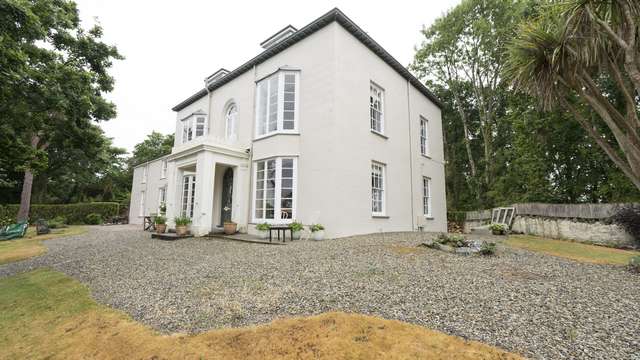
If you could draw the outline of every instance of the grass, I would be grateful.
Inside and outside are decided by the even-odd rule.
[[[6,241],[0,241],[0,264],[23,260],[32,257],[44,254],[46,252],[46,248],[41,241],[67,236],[79,235],[87,231],[83,226],[68,226],[70,227],[59,229],[52,229],[50,234],[37,235],[34,227],[28,228],[25,238]]]
[[[640,255],[639,251],[624,250],[569,241],[551,239],[527,235],[511,235],[505,242],[508,246],[543,253],[549,255],[566,258],[577,261],[582,262],[598,264],[627,265],[631,257]]]
[[[217,330],[195,335],[161,335],[134,321],[124,314],[94,302],[90,297],[88,289],[74,280],[58,272],[42,269],[0,280],[0,359],[33,358],[62,359],[95,358],[154,358],[171,359],[196,358],[219,359],[375,359],[413,359],[418,358],[441,359],[522,359],[519,356],[478,342],[468,341],[411,324],[361,315],[334,312],[305,318],[291,318],[278,320],[266,325],[242,328]]]

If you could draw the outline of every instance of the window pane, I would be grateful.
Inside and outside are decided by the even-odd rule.
[[[292,200],[290,199],[283,199],[281,202],[281,208],[291,208],[292,206]]]
[[[268,105],[268,94],[267,83],[263,81],[263,82],[259,83],[258,88],[258,101],[259,111],[257,115],[258,127],[258,134],[262,135],[266,133],[266,128]]]
[[[285,168],[293,168],[293,159],[287,158],[289,159],[282,159],[282,167]]]
[[[293,122],[295,114],[293,111],[285,111],[283,114],[283,118],[286,122],[288,119],[293,125]],[[293,129],[293,126],[292,127]]]
[[[281,192],[281,198],[292,198],[293,193],[292,189],[282,189]]]
[[[277,129],[278,102],[278,79],[279,81],[277,74],[269,79],[269,104],[268,127],[268,131],[276,131]]]
[[[293,169],[290,169],[284,168],[284,164],[283,162],[282,177],[285,178],[289,178],[293,177]]]
[[[291,179],[283,179],[282,182],[282,187],[285,188],[291,188],[293,184],[293,180]]]

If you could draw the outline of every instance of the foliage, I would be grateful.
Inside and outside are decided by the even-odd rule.
[[[447,214],[447,220],[450,221],[458,223],[463,223],[466,219],[466,212],[462,211],[448,211]]]
[[[61,216],[65,218],[68,224],[83,224],[88,214],[95,213],[99,214],[105,219],[119,214],[119,204],[112,202],[94,202],[92,203],[58,204],[40,204],[32,205],[30,216],[31,219],[37,219],[41,218],[46,220],[50,220]],[[6,216],[15,219],[19,205],[0,205],[0,217]]]
[[[261,223],[256,225],[256,230],[261,231],[268,231],[270,229],[270,225],[267,223]]]
[[[91,213],[87,215],[85,219],[85,223],[91,225],[99,225],[103,223],[103,218],[100,214],[96,213]]]
[[[0,228],[1,228],[14,223],[14,217],[9,216],[5,213],[0,212]]]
[[[636,244],[636,245],[640,247],[640,204],[629,204],[621,208],[611,217],[611,221],[623,228],[624,230],[632,236]]]
[[[174,220],[176,226],[186,226],[192,223],[192,219],[186,216],[177,216],[179,217],[175,217]]]
[[[496,253],[496,244],[492,242],[485,242],[487,241],[483,242],[480,248],[479,253],[482,255],[488,256],[493,255]]]
[[[501,235],[505,233],[507,229],[507,227],[503,224],[499,224],[495,223],[489,225],[489,229],[491,230],[494,235]]]
[[[640,256],[633,256],[629,261],[628,266],[629,270],[636,273],[640,273]]]
[[[468,245],[466,239],[461,235],[443,233],[439,233],[434,240],[434,242],[440,244],[449,246],[457,248],[460,247],[464,247]]]
[[[48,221],[48,226],[52,229],[56,229],[63,228],[67,227],[67,221],[65,217],[61,216],[57,216],[52,219]]]
[[[312,224],[310,227],[311,232],[316,232],[321,231],[325,229],[323,225],[319,224]]]
[[[130,167],[136,166],[142,163],[150,161],[171,153],[171,150],[174,144],[174,134],[166,135],[153,131],[144,141],[135,145],[132,156],[129,160]]]
[[[572,0],[561,2],[551,2],[536,20],[523,24],[518,35],[509,46],[505,74],[517,88],[536,98],[539,105],[546,110],[561,110],[569,113],[621,171],[640,191],[640,126],[639,109],[640,77],[640,43],[637,38],[640,27],[640,3],[633,1]]]
[[[294,232],[296,232],[300,231],[304,229],[304,225],[302,223],[295,221],[293,221],[293,222],[289,224],[289,228]]]
[[[160,215],[154,218],[154,223],[157,225],[165,225],[167,220],[168,219],[164,216]]]

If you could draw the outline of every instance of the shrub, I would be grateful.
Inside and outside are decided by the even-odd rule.
[[[483,242],[480,248],[479,253],[482,255],[494,255],[496,252],[496,244],[492,242]]]
[[[11,224],[14,223],[15,218],[12,218],[6,215],[0,214],[0,228]]]
[[[86,219],[87,215],[94,213],[101,215],[103,219],[118,215],[120,207],[117,202],[94,202],[90,203],[60,204],[35,204],[30,206],[30,221],[33,222],[38,219],[52,220],[60,216],[66,218],[66,224],[82,224]],[[10,204],[8,205],[0,205],[0,220],[7,217],[11,223],[15,222],[19,207],[17,204]]]
[[[636,245],[640,246],[640,204],[632,204],[621,207],[611,218],[611,221],[624,229],[628,233],[632,236],[636,244]]]
[[[633,256],[629,261],[628,267],[630,271],[638,273],[640,273],[640,256]]]
[[[91,213],[87,215],[85,219],[85,223],[91,225],[98,225],[103,223],[103,219],[101,214],[95,213]]]
[[[460,235],[451,234],[443,233],[439,233],[434,240],[434,242],[444,245],[455,247],[463,247],[467,245],[467,243],[464,237]]]
[[[261,223],[256,225],[256,230],[261,231],[268,231],[270,229],[270,225],[267,223]]]
[[[304,227],[302,223],[295,221],[293,221],[290,225],[289,223],[289,227],[293,232],[297,232],[303,230]]]
[[[315,232],[324,230],[324,226],[320,224],[312,224],[310,227],[311,232]]]
[[[462,211],[449,211],[451,212],[447,212],[447,220],[451,222],[454,222],[459,224],[463,223],[466,219],[466,212]]]
[[[154,223],[157,225],[165,225],[167,220],[168,219],[164,216],[160,215],[161,216],[156,216],[154,219]]]
[[[190,224],[191,224],[192,220],[189,217],[185,216],[177,216],[179,217],[175,217],[174,220],[176,226],[186,226]]]
[[[495,236],[496,235],[501,235],[505,233],[507,229],[505,225],[501,224],[494,223],[489,226],[489,228]]]
[[[67,221],[63,216],[58,216],[48,221],[48,225],[51,229],[55,229],[62,228],[66,227]]]

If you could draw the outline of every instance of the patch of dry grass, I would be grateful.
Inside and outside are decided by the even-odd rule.
[[[78,235],[87,231],[83,226],[68,226],[70,227],[59,229],[52,229],[50,234],[37,235],[34,227],[29,228],[24,238],[6,241],[0,241],[0,264],[23,260],[32,257],[44,254],[46,252],[46,248],[42,243],[43,240],[48,240],[68,236]]]
[[[511,235],[505,242],[506,245],[516,248],[539,252],[550,255],[571,259],[576,261],[599,264],[627,265],[631,257],[640,255],[640,252],[636,251],[625,250],[587,244],[569,241],[552,239],[528,235]]]
[[[481,343],[461,339],[415,325],[368,316],[342,313],[330,313],[304,318],[291,318],[278,320],[266,325],[234,329],[216,330],[196,335],[161,335],[118,312],[96,303],[90,297],[87,288],[63,274],[48,270],[40,270],[0,280],[0,349],[0,359],[35,358],[67,359],[90,358],[98,359],[143,358],[181,359],[186,358],[231,359],[468,359],[521,359],[521,357]]]

